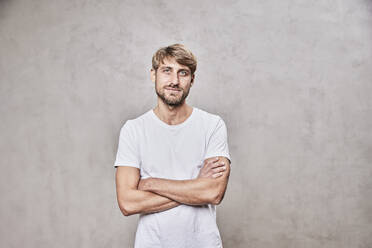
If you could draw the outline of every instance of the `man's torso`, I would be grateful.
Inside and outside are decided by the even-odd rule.
[[[206,155],[206,150],[209,139],[218,121],[219,117],[194,107],[193,112],[183,123],[176,125],[169,125],[159,119],[152,110],[145,113],[132,121],[135,128],[135,135],[140,156],[140,170],[141,178],[153,177],[179,180],[196,178],[202,165]],[[162,212],[150,214],[141,214],[138,225],[136,236],[136,248],[153,247],[201,247],[205,248],[212,247],[222,247],[221,240],[216,221],[216,207],[212,205],[196,206],[181,205],[179,206]]]

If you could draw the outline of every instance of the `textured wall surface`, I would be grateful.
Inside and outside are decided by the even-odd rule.
[[[187,101],[191,105],[221,115],[228,127],[230,151],[234,163],[226,195],[217,212],[224,248],[372,248],[372,1],[362,0],[307,1],[303,0],[165,1],[78,0],[64,1],[30,1],[0,0],[0,153],[1,157],[0,190],[0,247],[51,247],[55,248],[78,247],[132,247],[138,216],[124,217],[117,206],[113,165],[120,128],[127,119],[135,118],[156,105],[154,87],[149,78],[152,53],[159,47],[178,42],[185,44],[197,55],[199,64],[195,82]]]

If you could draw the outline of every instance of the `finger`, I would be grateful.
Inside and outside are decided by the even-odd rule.
[[[211,177],[216,178],[217,178],[223,175],[223,173],[221,172],[217,173],[212,175],[214,176]]]
[[[217,162],[219,163],[215,163],[211,165],[210,166],[211,169],[223,166],[225,166],[225,162]]]
[[[214,174],[215,173],[222,172],[226,170],[226,167],[224,166],[216,168],[213,169]]]
[[[210,167],[211,166],[218,162],[219,161],[219,157],[215,157],[215,158],[206,162],[206,166]]]
[[[215,158],[205,160],[205,161],[207,164],[210,163],[214,163],[218,161],[219,159],[219,157],[213,157]]]

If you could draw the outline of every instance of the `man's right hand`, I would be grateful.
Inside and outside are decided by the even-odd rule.
[[[204,160],[204,162],[203,166],[200,170],[198,176],[198,178],[217,178],[223,175],[223,172],[227,169],[224,163],[225,162],[219,161],[219,157],[214,157]]]

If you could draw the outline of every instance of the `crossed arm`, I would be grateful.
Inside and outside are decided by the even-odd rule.
[[[218,156],[219,160],[215,159],[216,157],[206,159],[200,172],[198,178],[187,180],[173,180],[157,178],[140,179],[140,174],[139,169],[127,166],[119,166],[116,172],[116,182],[117,198],[120,209],[125,216],[141,213],[152,213],[162,211],[184,204],[190,205],[219,204],[223,199],[226,189],[230,172],[230,162],[226,157]]]

